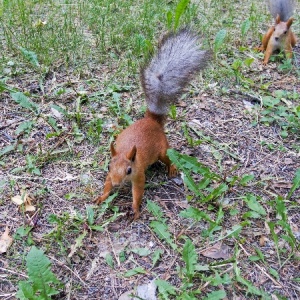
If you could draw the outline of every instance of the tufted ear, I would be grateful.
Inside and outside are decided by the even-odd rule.
[[[134,147],[128,152],[126,156],[127,156],[127,158],[133,162],[135,159],[137,150],[136,146],[132,146]]]
[[[287,24],[287,25],[288,30],[291,26],[294,20],[293,18],[289,18],[286,24]]]
[[[112,141],[110,145],[111,156],[113,157],[117,155],[116,151],[114,147],[113,142]]]
[[[281,21],[280,16],[278,13],[275,20],[276,24],[279,24]]]

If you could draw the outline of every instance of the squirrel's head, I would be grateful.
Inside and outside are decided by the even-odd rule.
[[[110,146],[111,155],[112,157],[111,161],[109,165],[109,172],[113,187],[114,186],[118,186],[127,181],[130,181],[133,173],[137,150],[136,146],[133,146],[132,149],[125,154],[121,153],[117,153],[117,152],[112,142]]]
[[[289,18],[286,22],[281,21],[280,17],[278,14],[275,20],[274,32],[273,34],[275,41],[278,41],[285,40],[285,39],[288,35],[289,30],[292,24],[294,19],[293,18]]]

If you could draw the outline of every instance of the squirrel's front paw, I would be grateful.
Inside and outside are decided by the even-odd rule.
[[[138,211],[140,210],[136,211],[135,210],[133,219],[134,221],[140,218],[140,211]]]
[[[168,176],[171,177],[176,177],[178,173],[176,166],[172,165],[169,167],[168,174]]]
[[[255,47],[254,49],[259,52],[263,52],[264,51],[264,47],[262,46],[258,47]]]
[[[103,194],[102,196],[100,196],[94,199],[93,202],[94,202],[98,205],[106,199]]]

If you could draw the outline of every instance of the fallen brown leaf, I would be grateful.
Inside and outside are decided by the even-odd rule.
[[[265,245],[268,240],[269,239],[265,236],[263,234],[260,238],[259,242],[260,246],[264,247]]]
[[[15,196],[10,199],[15,203],[20,206],[24,204],[25,210],[26,211],[35,211],[35,208],[31,203],[32,200],[26,192],[22,192],[22,194],[20,195]]]
[[[6,228],[4,232],[0,238],[0,253],[5,253],[12,243],[13,241],[12,237],[9,236],[9,229],[7,225]]]
[[[203,256],[215,259],[219,259],[221,258],[225,259],[229,259],[231,256],[229,252],[231,248],[221,242],[219,242],[217,243],[211,247],[208,248],[202,251],[201,253]]]

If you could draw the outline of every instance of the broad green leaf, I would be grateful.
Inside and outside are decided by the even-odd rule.
[[[193,276],[195,271],[195,266],[197,262],[197,253],[196,253],[194,244],[192,243],[190,239],[187,239],[184,245],[183,250],[183,261],[185,262],[186,266],[187,275],[191,280]]]
[[[275,269],[271,268],[269,268],[269,273],[273,276],[278,280],[280,279],[280,277],[278,273]]]
[[[262,101],[265,106],[269,107],[273,107],[279,103],[280,103],[280,99],[272,97],[273,96],[266,96],[262,98]]]
[[[165,300],[170,300],[169,295],[176,295],[176,291],[175,287],[171,285],[171,284],[164,280],[158,279],[156,280],[155,281],[156,286],[157,285],[159,293]]]
[[[242,226],[238,224],[239,225],[235,225],[231,228],[233,229],[229,231],[227,231],[227,233],[226,237],[233,237],[231,236],[237,237],[238,235],[241,231],[243,227],[244,226]]]
[[[243,21],[241,25],[241,32],[244,37],[249,30],[251,25],[251,21],[248,19],[247,19]]]
[[[201,265],[197,264],[196,266],[195,264],[195,270],[200,272],[203,271],[209,271],[210,270],[209,265]]]
[[[135,268],[126,272],[124,275],[124,277],[129,277],[139,274],[144,274],[146,273],[145,269],[141,267],[136,267],[138,268]]]
[[[276,210],[277,212],[280,216],[282,221],[285,223],[287,223],[287,211],[285,206],[284,203],[283,199],[281,197],[277,197],[276,200]],[[284,225],[286,224],[282,224]]]
[[[162,215],[163,217],[163,210],[162,212],[161,207],[154,202],[150,200],[148,200],[147,203],[147,209],[152,213],[154,217],[161,221],[163,221]]]
[[[68,115],[68,112],[63,108],[57,105],[53,104],[50,106],[50,107],[55,109],[61,113],[66,116]]]
[[[9,145],[3,148],[0,152],[0,157],[15,150],[15,144],[13,145]]]
[[[38,67],[40,66],[38,61],[36,53],[32,51],[26,50],[25,48],[21,47],[19,47],[20,50],[25,58],[26,59],[30,62],[33,66]]]
[[[21,299],[26,299],[21,297],[32,294],[36,295],[27,299],[49,299],[50,299],[52,295],[58,294],[60,292],[54,288],[60,283],[56,277],[50,270],[51,264],[49,260],[42,251],[33,246],[28,254],[26,258],[26,265],[29,278],[27,282],[24,282],[19,285],[19,290],[17,296]],[[27,285],[30,284],[31,288]],[[39,297],[35,296],[39,295]]]
[[[258,219],[262,217],[261,214],[258,213],[254,211],[248,211],[248,212],[242,215],[242,217],[243,219],[254,218]]]
[[[225,291],[224,290],[220,290],[218,291],[214,291],[208,294],[207,294],[205,298],[202,299],[206,300],[219,300],[223,299],[227,296]]]
[[[59,128],[58,128],[56,120],[52,117],[48,117],[47,121],[50,126],[58,133],[60,132]]]
[[[254,179],[254,175],[252,174],[245,174],[241,179],[239,183],[242,185],[245,185],[250,181]]]
[[[250,209],[258,213],[263,216],[267,215],[266,214],[266,212],[262,205],[259,203],[254,195],[248,194],[244,199]]]
[[[174,243],[170,233],[168,230],[168,226],[165,224],[161,222],[157,221],[152,221],[150,224],[150,226],[153,230],[158,236],[161,239],[165,240],[174,250],[177,249],[177,245],[175,244]]]
[[[37,114],[39,113],[39,106],[35,103],[33,102],[27,97],[22,93],[20,92],[13,92],[15,93],[10,93],[11,96],[14,101],[18,103],[18,104],[24,108],[28,109],[33,112]]]
[[[167,22],[166,20],[168,29],[171,29],[172,20],[173,18],[173,13],[172,15],[171,11],[168,11],[166,15]]]
[[[89,225],[93,225],[94,223],[94,211],[93,206],[89,205],[86,208],[87,220]]]
[[[191,218],[197,220],[195,221],[199,221],[203,219],[209,222],[210,223],[215,223],[208,215],[201,210],[198,209],[193,207],[190,207],[180,212],[180,216],[186,218]]]
[[[92,225],[89,227],[93,230],[100,231],[102,232],[104,229],[104,227],[100,225]]]
[[[293,184],[288,194],[287,198],[290,199],[290,198],[294,192],[294,191],[300,187],[300,169],[297,169],[296,174],[295,172],[295,177],[293,179]]]
[[[25,132],[28,133],[32,130],[33,126],[35,123],[35,121],[26,121],[22,123],[21,123],[16,130],[15,132],[18,136],[21,133]]]
[[[271,299],[271,298],[268,294],[254,286],[251,282],[242,277],[240,273],[240,269],[237,267],[237,263],[234,264],[234,269],[237,281],[246,286],[247,288],[247,293],[250,293],[256,295],[264,297],[262,298],[265,299]]]
[[[101,204],[99,207],[99,216],[103,215],[105,212],[110,206],[113,200],[117,197],[118,193],[117,192],[111,195],[103,202]]]
[[[106,263],[112,268],[114,268],[114,261],[112,255],[109,253],[108,253],[105,258]]]
[[[253,256],[249,256],[248,259],[251,261],[257,261],[261,260],[260,257],[259,257],[255,255],[251,255]]]
[[[217,53],[224,42],[227,32],[225,29],[221,29],[216,35],[214,43],[214,51],[215,55]]]
[[[218,187],[213,190],[210,194],[201,200],[201,202],[206,202],[210,201],[214,199],[217,199],[219,197],[228,190],[228,185],[224,183],[221,183]]]
[[[272,237],[276,245],[277,247],[278,245],[278,237],[276,233],[275,232],[275,223],[273,222],[269,222],[266,224],[268,224]]]
[[[139,255],[140,256],[147,256],[151,254],[151,251],[147,248],[134,248],[136,249],[132,249],[131,251]]]
[[[75,245],[74,243],[71,247],[71,250],[68,256],[68,257],[72,257],[76,251],[77,249],[81,247],[83,243],[82,242],[84,238],[87,234],[87,231],[85,231],[75,239]]]
[[[179,20],[181,16],[185,10],[189,2],[189,0],[180,0],[177,6],[176,5],[175,14],[175,19],[174,28],[177,29],[179,24]]]
[[[18,284],[18,288],[19,288],[16,294],[16,298],[23,300],[34,299],[39,299],[35,294],[35,293],[32,288],[31,283],[30,283],[26,281],[20,281]],[[51,298],[46,298],[49,299]]]
[[[159,259],[160,259],[161,255],[162,253],[163,255],[163,250],[161,249],[157,249],[159,250],[155,250],[153,253],[152,258],[152,266],[155,266]]]

